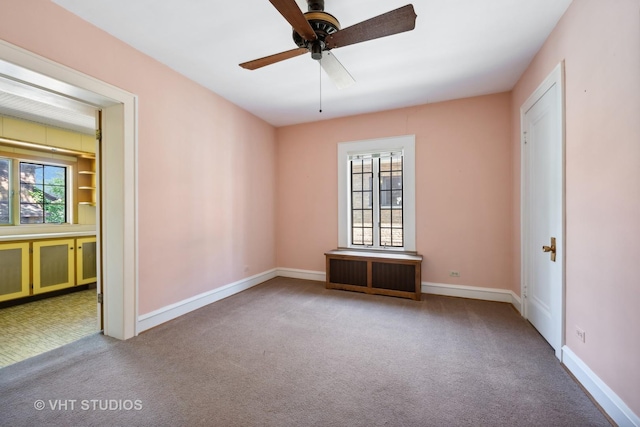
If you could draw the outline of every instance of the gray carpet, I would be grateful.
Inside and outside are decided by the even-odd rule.
[[[422,302],[324,289],[324,283],[278,278],[196,311],[124,342],[97,335],[0,370],[0,424],[4,426],[95,426],[108,425],[135,426],[589,426],[609,426],[608,421],[556,360],[550,347],[526,321],[508,304],[425,295]]]

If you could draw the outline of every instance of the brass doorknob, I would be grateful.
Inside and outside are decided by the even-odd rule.
[[[556,260],[556,239],[555,237],[551,237],[551,242],[550,246],[543,246],[542,248],[543,252],[550,252],[551,254],[551,261],[555,262]]]

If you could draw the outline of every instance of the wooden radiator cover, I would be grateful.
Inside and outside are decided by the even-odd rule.
[[[364,252],[343,250],[334,250],[326,253],[326,289],[338,289],[408,298],[420,301],[421,295],[421,268],[422,256],[409,254],[381,253]]]

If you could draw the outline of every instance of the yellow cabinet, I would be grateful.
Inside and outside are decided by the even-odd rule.
[[[60,239],[48,241],[37,241],[33,243],[33,293],[36,294],[53,291],[70,287],[75,285],[74,267],[75,263],[75,258],[74,253],[75,243],[75,239]]]
[[[0,301],[3,301],[28,296],[30,292],[29,285],[29,242],[21,243],[0,243]]]
[[[97,251],[96,236],[89,237],[0,243],[0,302],[92,283],[97,282]]]
[[[97,254],[96,237],[91,237],[89,238],[80,238],[76,239],[76,268],[77,280],[76,285],[80,285],[97,282]]]

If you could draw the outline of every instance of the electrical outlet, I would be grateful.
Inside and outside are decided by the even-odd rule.
[[[460,272],[456,271],[452,271],[454,270],[450,271],[449,275],[451,276],[449,277],[460,277]]]
[[[585,331],[580,328],[576,326],[576,335],[581,342],[585,343],[586,338],[586,334]]]

